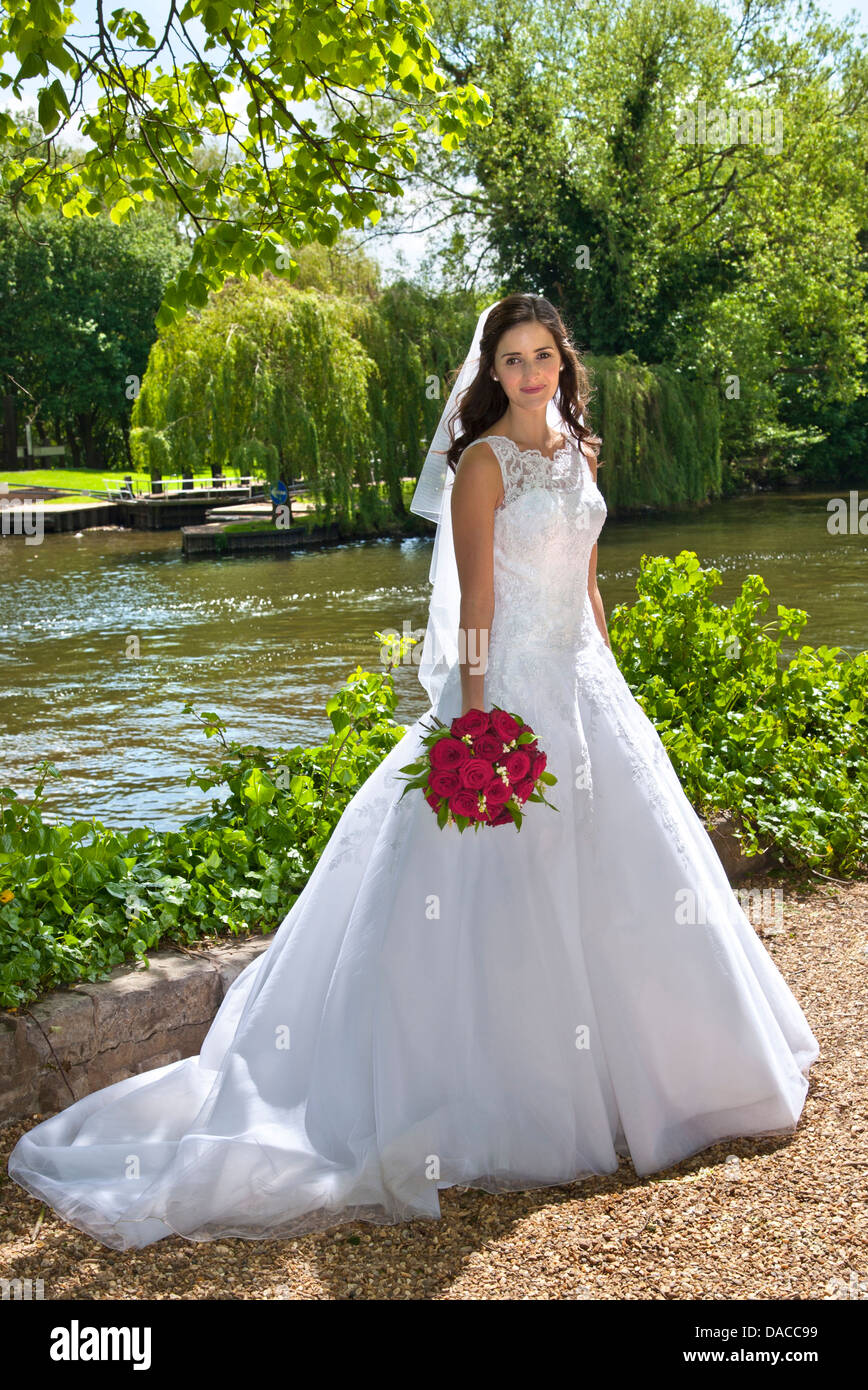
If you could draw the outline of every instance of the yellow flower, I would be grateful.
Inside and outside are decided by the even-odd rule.
[[[12,889],[7,889],[0,892],[0,902],[5,903],[11,901],[14,896]]]

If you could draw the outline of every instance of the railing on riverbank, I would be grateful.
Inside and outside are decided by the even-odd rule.
[[[235,494],[234,501],[241,493],[251,497],[264,494],[267,487],[267,480],[250,475],[244,475],[237,478],[223,475],[210,479],[193,479],[183,476],[164,478],[156,482],[144,475],[127,475],[123,481],[103,477],[106,496],[110,501],[123,501],[152,500],[169,497],[180,497],[198,500],[213,496],[223,497],[228,492]]]

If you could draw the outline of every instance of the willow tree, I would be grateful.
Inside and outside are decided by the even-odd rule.
[[[384,483],[390,508],[395,516],[405,516],[402,479],[416,477],[451,388],[451,374],[460,364],[474,330],[480,306],[470,294],[426,293],[421,287],[401,280],[383,290],[375,301],[357,312],[355,331],[365,350],[377,365],[369,383],[369,413],[374,446],[376,478]]]
[[[592,416],[595,428],[602,435],[600,484],[610,513],[641,508],[663,509],[694,506],[721,494],[721,424],[718,394],[715,382],[691,379],[667,366],[643,364],[633,352],[613,357],[586,357],[593,381]]]
[[[368,408],[368,385],[374,365],[351,330],[356,311],[353,303],[293,289],[283,281],[268,276],[258,280],[228,282],[203,310],[161,331],[152,351],[133,414],[131,448],[139,466],[153,475],[205,468],[259,473],[271,482],[305,479],[326,520],[350,521],[374,492],[373,451]]]

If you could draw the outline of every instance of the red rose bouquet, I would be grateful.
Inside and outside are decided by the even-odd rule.
[[[557,810],[543,795],[542,784],[553,785],[558,779],[546,769],[546,754],[540,750],[533,729],[519,717],[495,706],[488,712],[475,708],[453,719],[449,727],[435,717],[435,727],[423,738],[425,756],[400,770],[410,775],[401,797],[412,788],[419,788],[437,815],[439,827],[454,822],[462,833],[466,827],[495,826],[513,822],[520,830],[523,817],[520,807],[529,801],[543,802]]]

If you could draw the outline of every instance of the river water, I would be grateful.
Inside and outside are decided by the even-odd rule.
[[[1,783],[26,796],[34,784],[33,764],[50,757],[64,778],[48,785],[48,813],[60,820],[94,816],[110,825],[171,827],[209,807],[210,796],[183,784],[188,770],[217,758],[217,740],[206,740],[193,716],[181,714],[188,697],[199,711],[217,711],[229,726],[228,737],[272,747],[317,743],[331,730],[324,703],[356,666],[378,670],[380,648],[374,630],[425,632],[431,540],[378,540],[295,554],[184,560],[179,535],[106,529],[46,537],[40,545],[26,546],[22,537],[0,537],[0,629],[3,679],[0,694]],[[760,494],[717,503],[696,514],[607,523],[599,543],[598,578],[607,614],[616,603],[633,601],[640,556],[692,550],[723,573],[718,597],[728,603],[748,573],[760,573],[771,590],[770,619],[778,602],[806,609],[810,616],[800,642],[835,644],[852,653],[868,648],[868,536],[828,533],[827,494]],[[407,724],[426,711],[427,699],[411,663],[397,672],[398,719]]]

